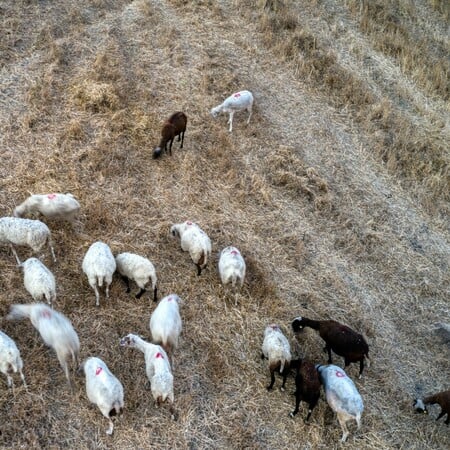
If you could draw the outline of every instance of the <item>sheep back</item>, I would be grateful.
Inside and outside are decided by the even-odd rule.
[[[228,246],[222,250],[219,258],[218,267],[221,278],[222,284],[225,285],[231,282],[232,286],[235,287],[237,281],[241,287],[245,278],[246,267],[244,259],[241,254],[237,248],[232,246]]]
[[[38,258],[29,258],[21,264],[24,271],[24,286],[36,302],[45,299],[50,305],[56,300],[56,284],[54,275]]]
[[[112,277],[116,269],[116,261],[108,245],[99,241],[91,245],[85,255],[82,264],[82,269],[89,279],[98,280],[100,287],[103,279],[109,284],[112,282]]]
[[[136,254],[125,252],[117,255],[115,258],[118,272],[124,276],[135,281],[140,288],[144,288],[149,281],[152,280],[152,287],[155,288],[157,280],[155,268],[153,264],[146,258]]]
[[[50,194],[35,194],[30,196],[21,204],[14,209],[14,216],[19,217],[23,216],[24,214],[38,212],[49,218],[59,218],[71,221],[75,219],[78,214],[81,206],[72,194],[52,193]]]
[[[321,380],[324,386],[327,400],[328,403],[333,410],[338,413],[344,413],[355,417],[360,417],[363,411],[364,407],[362,398],[352,380],[347,375],[344,370],[337,366],[333,365],[327,365],[325,366],[318,366],[317,369],[319,372]]]
[[[178,339],[182,329],[182,324],[179,312],[179,305],[180,299],[176,294],[172,294],[161,299],[158,305],[153,312],[151,316],[149,326],[153,341],[161,345],[166,349],[176,348],[178,345]]]
[[[285,365],[288,365],[292,359],[290,349],[290,345],[287,339],[277,325],[273,324],[266,327],[262,347],[263,354],[269,361],[269,366],[272,371],[279,366],[281,373],[284,369]]]

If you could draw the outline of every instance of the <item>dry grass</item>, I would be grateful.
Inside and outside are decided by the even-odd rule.
[[[448,428],[431,417],[417,417],[411,409],[412,397],[448,388],[448,346],[432,332],[432,323],[449,321],[448,301],[450,240],[448,230],[448,155],[444,144],[448,124],[437,99],[420,108],[409,90],[408,69],[394,84],[391,71],[397,56],[369,73],[363,62],[375,58],[374,31],[361,29],[355,2],[221,1],[114,1],[46,2],[0,2],[6,39],[0,43],[0,147],[0,202],[2,215],[8,215],[29,193],[72,192],[82,204],[82,228],[76,232],[67,225],[49,221],[56,245],[57,263],[52,265],[48,253],[44,259],[56,276],[58,286],[57,309],[69,316],[80,336],[82,358],[94,355],[103,358],[125,386],[125,413],[111,438],[105,435],[106,423],[97,409],[88,405],[82,378],[71,395],[57,361],[28,322],[11,323],[3,319],[12,303],[30,301],[8,247],[0,247],[0,328],[16,340],[24,360],[28,391],[18,386],[14,397],[1,379],[0,386],[0,448],[239,448],[340,448],[340,428],[323,397],[308,426],[287,416],[294,406],[292,377],[285,392],[267,392],[268,370],[260,355],[264,327],[271,322],[280,323],[296,354],[324,363],[320,338],[309,329],[297,342],[290,330],[290,320],[299,315],[340,320],[365,334],[370,344],[372,364],[363,380],[355,380],[365,402],[362,430],[352,433],[345,448],[449,448]],[[148,294],[138,301],[115,278],[109,299],[96,310],[94,295],[81,271],[81,260],[90,243],[100,239],[108,243],[114,252],[130,251],[149,256],[157,268],[161,297],[175,291],[182,299],[183,334],[175,359],[175,404],[179,418],[171,422],[168,407],[156,408],[147,389],[142,354],[118,347],[118,339],[131,331],[149,338],[148,321],[154,306]],[[199,278],[195,266],[168,233],[171,224],[188,218],[199,223],[213,241],[213,260]],[[247,261],[248,276],[238,302],[220,286],[216,267],[219,250],[230,243],[239,247]],[[235,90],[247,88],[255,94],[255,112],[248,127],[242,114],[235,115],[233,135],[228,134],[225,115],[213,120],[208,111]],[[186,111],[188,123],[184,150],[175,141],[172,158],[151,159],[152,148],[158,143],[161,123],[175,110]],[[446,9],[443,2],[423,2],[429,25],[439,27]],[[414,25],[405,11],[397,20],[408,34]],[[431,53],[432,39],[446,40],[437,32],[420,50]],[[354,47],[340,45],[339,36],[354,36]],[[421,97],[431,93],[425,81],[417,84]],[[32,255],[26,248],[19,248],[22,259]],[[348,374],[356,377],[357,367],[351,367]]]

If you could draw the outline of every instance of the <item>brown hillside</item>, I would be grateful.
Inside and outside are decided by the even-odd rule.
[[[341,430],[323,395],[307,426],[305,404],[295,419],[288,417],[294,406],[294,379],[289,377],[287,390],[267,392],[268,364],[259,358],[265,325],[279,323],[296,354],[325,364],[322,341],[311,329],[296,340],[289,325],[295,316],[338,320],[363,333],[369,342],[371,365],[359,381],[355,364],[347,369],[366,403],[359,432],[353,424],[346,449],[450,449],[450,434],[443,420],[435,422],[440,407],[430,407],[430,416],[418,416],[412,409],[413,398],[449,388],[449,346],[433,332],[435,322],[449,322],[450,209],[449,10],[446,2],[434,0],[329,1],[89,0],[0,0],[0,216],[7,216],[31,193],[72,192],[82,205],[82,228],[73,231],[69,225],[47,220],[55,242],[57,262],[53,265],[47,252],[43,260],[57,277],[57,308],[70,318],[81,339],[81,357],[100,356],[125,386],[125,412],[111,437],[106,436],[107,422],[86,397],[83,377],[78,379],[72,396],[57,360],[28,321],[14,323],[4,320],[10,304],[32,302],[8,246],[0,246],[0,328],[15,340],[22,353],[28,392],[16,377],[15,397],[0,374],[0,448],[111,448],[229,449],[254,448],[297,449],[340,448]],[[183,331],[174,366],[176,421],[171,421],[168,407],[156,408],[146,382],[143,354],[119,347],[119,338],[133,331],[149,340],[148,318],[155,307],[148,292],[139,300],[127,294],[119,276],[113,281],[109,303],[102,294],[99,308],[80,266],[85,252],[96,239],[108,243],[114,253],[129,251],[148,256],[157,269],[160,297],[176,292],[182,299]],[[170,224],[189,219],[198,223],[213,240],[213,259],[199,278],[187,253],[169,235]],[[247,278],[237,306],[221,285],[217,270],[218,251],[230,243],[240,248],[247,262]],[[171,155],[153,161],[152,150],[159,141],[162,122],[174,111],[184,111],[189,118],[183,150],[175,141]],[[235,115],[232,134],[228,133],[225,115],[213,120],[208,111],[240,88],[254,92],[255,109],[248,127],[245,113]],[[28,248],[18,248],[21,259],[32,255]]]

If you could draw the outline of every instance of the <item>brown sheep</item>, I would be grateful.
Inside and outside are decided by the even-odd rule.
[[[176,112],[169,117],[169,118],[163,125],[161,132],[161,140],[159,146],[154,149],[153,154],[153,158],[157,158],[160,157],[163,151],[167,151],[167,144],[169,144],[169,153],[171,156],[171,150],[174,138],[178,135],[178,141],[181,142],[180,148],[183,148],[184,136],[186,130],[187,120],[187,116],[182,112]]]
[[[305,327],[309,327],[319,331],[319,334],[326,344],[323,350],[328,352],[328,364],[332,364],[331,350],[338,355],[345,358],[345,368],[351,363],[360,361],[360,366],[359,377],[361,377],[364,367],[364,358],[368,358],[369,347],[362,335],[356,332],[350,328],[338,322],[331,320],[316,321],[303,317],[297,317],[292,323],[292,328],[295,333],[302,331]]]
[[[441,407],[441,411],[436,420],[438,420],[447,414],[447,417],[445,421],[445,425],[449,425],[450,421],[450,389],[424,398],[415,400],[413,405],[417,412],[421,413],[428,414],[428,411],[426,407],[427,404],[439,404]]]

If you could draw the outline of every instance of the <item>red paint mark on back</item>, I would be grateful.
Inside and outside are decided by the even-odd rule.
[[[52,200],[56,198],[56,194],[48,194],[47,197],[48,199]]]
[[[41,312],[40,316],[44,318],[51,318],[51,312],[48,310],[45,310],[41,311]]]
[[[240,253],[236,250],[232,250],[231,253],[233,255],[237,255]]]
[[[191,225],[194,224],[190,221],[187,221],[186,223],[187,225]]]
[[[342,372],[340,371],[336,371],[336,376],[340,378],[345,377],[347,376]]]
[[[240,92],[236,93],[233,95],[235,98],[238,98],[242,95],[239,93]]]
[[[101,367],[97,367],[96,372],[95,370],[95,374],[96,376],[100,374],[103,370]]]
[[[159,352],[155,355],[155,358],[160,358],[164,359],[163,355]]]

